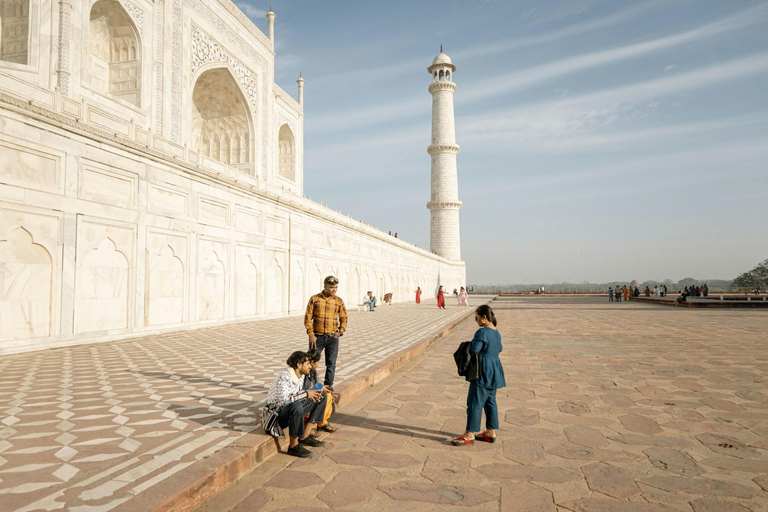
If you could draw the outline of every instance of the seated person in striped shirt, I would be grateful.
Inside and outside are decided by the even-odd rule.
[[[339,339],[345,332],[347,325],[347,313],[343,300],[336,295],[339,281],[335,276],[329,276],[325,278],[323,291],[310,297],[306,310],[304,320],[305,328],[308,335],[309,350],[315,349],[321,355],[325,349],[325,369],[324,384],[333,392],[333,387],[336,363],[339,347]],[[312,378],[316,380],[316,371]]]
[[[279,373],[270,388],[262,412],[262,425],[266,432],[275,437],[284,438],[283,429],[288,428],[290,441],[289,448],[287,454],[305,458],[311,456],[311,452],[303,446],[319,447],[325,443],[308,435],[316,423],[322,423],[326,408],[327,394],[322,390],[304,389],[304,377],[309,375],[311,365],[307,353],[300,351],[295,351],[287,360],[288,368]],[[304,417],[309,413],[309,420],[305,428]]]

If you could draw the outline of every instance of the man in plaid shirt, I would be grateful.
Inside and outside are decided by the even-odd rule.
[[[339,339],[346,330],[347,322],[347,313],[343,300],[336,295],[338,287],[338,279],[333,276],[327,276],[324,281],[324,288],[322,292],[312,296],[308,303],[304,319],[309,341],[309,349],[315,349],[321,355],[325,349],[325,358],[326,370],[324,380],[324,385],[332,390],[337,356]],[[312,379],[317,380],[315,374]]]

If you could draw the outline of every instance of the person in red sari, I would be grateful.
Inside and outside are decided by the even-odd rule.
[[[421,296],[422,292],[420,288],[421,287],[417,287],[416,296],[416,300],[414,301],[418,304],[420,304],[421,300]]]
[[[437,304],[438,308],[445,309],[445,301],[444,297],[443,286],[440,286],[437,295]]]

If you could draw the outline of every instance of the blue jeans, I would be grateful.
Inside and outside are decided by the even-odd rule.
[[[319,402],[315,402],[309,399],[305,399],[284,405],[280,410],[278,418],[278,422],[281,428],[289,428],[289,433],[290,437],[304,437],[304,417],[309,414],[309,423],[321,423],[324,417],[326,406],[326,402],[328,398],[325,392],[322,392],[322,400]]]
[[[495,430],[499,428],[498,415],[498,410],[496,400],[496,389],[491,389],[483,387],[477,384],[477,381],[471,381],[467,398],[467,423],[466,430],[469,432],[479,432],[481,429],[481,416],[484,409],[486,416],[486,429],[491,429]]]
[[[332,386],[334,381],[336,362],[338,350],[339,339],[329,335],[321,335],[317,337],[316,346],[316,350],[321,356],[325,349],[325,362],[326,368],[324,380],[324,386]],[[316,371],[311,371],[313,381],[318,381]]]
[[[374,310],[376,304],[376,300],[368,301],[367,300],[362,304],[369,305],[369,310],[372,311]]]

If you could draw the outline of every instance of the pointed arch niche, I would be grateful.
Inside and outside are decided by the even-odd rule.
[[[251,122],[246,101],[230,71],[225,66],[204,71],[198,78],[193,89],[191,120],[191,133],[190,148],[199,154],[236,168],[253,176],[252,135]]]
[[[0,60],[20,64],[28,64],[29,56],[29,14],[30,0],[0,0]]]
[[[137,30],[131,19],[119,2],[115,0],[99,0],[91,7],[89,30],[89,51],[90,55],[89,68],[91,86],[136,106],[140,106],[141,85],[140,42]]]
[[[291,181],[295,181],[296,153],[294,136],[288,124],[284,124],[280,127],[279,134],[279,150],[278,175]]]

